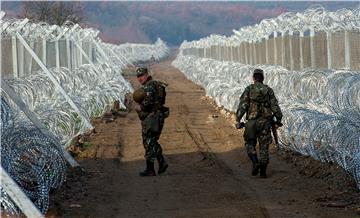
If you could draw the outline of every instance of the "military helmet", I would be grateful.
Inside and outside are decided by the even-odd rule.
[[[254,80],[262,83],[264,80],[264,73],[262,69],[255,69],[253,73],[253,76]]]
[[[148,69],[145,67],[141,67],[137,69],[136,72],[136,76],[139,77],[143,75],[148,73]]]
[[[144,100],[145,96],[145,93],[143,89],[142,88],[138,88],[140,89],[135,90],[133,94],[133,100],[136,102],[140,104]]]
[[[254,74],[262,74],[264,77],[264,71],[261,69],[255,69],[253,73]]]

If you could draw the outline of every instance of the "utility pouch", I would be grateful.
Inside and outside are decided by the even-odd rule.
[[[153,114],[151,114],[145,118],[144,123],[144,127],[147,133],[148,132],[159,133],[160,131],[160,114],[161,113],[157,112]]]
[[[171,110],[167,107],[163,106],[160,108],[160,112],[163,119],[164,117],[164,119],[168,117],[169,117],[170,111]]]
[[[244,136],[247,140],[256,139],[256,119],[251,119],[253,120],[249,120],[245,123],[245,127]]]

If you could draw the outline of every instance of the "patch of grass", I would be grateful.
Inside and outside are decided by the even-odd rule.
[[[83,147],[87,149],[88,148],[89,148],[93,146],[93,143],[91,142],[84,142],[83,145]]]

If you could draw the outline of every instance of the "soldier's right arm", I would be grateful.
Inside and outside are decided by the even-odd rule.
[[[277,122],[281,123],[281,118],[282,120],[283,115],[280,108],[277,100],[275,96],[274,92],[270,87],[269,96],[270,104],[270,108],[277,120]]]
[[[238,108],[236,112],[236,121],[239,122],[240,122],[243,116],[247,111],[249,107],[250,101],[249,95],[250,91],[250,86],[246,87],[240,98],[240,102]]]

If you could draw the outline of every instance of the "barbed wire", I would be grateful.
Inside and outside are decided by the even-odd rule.
[[[35,204],[44,214],[48,207],[49,201],[48,197],[50,190],[58,187],[65,181],[66,164],[61,151],[54,140],[42,134],[37,127],[33,126],[30,122],[25,120],[25,116],[21,116],[19,111],[15,112],[11,109],[5,98],[1,97],[1,112],[5,114],[2,118],[1,123],[3,124],[1,130],[1,165],[18,184],[29,198],[33,200]],[[18,214],[18,209],[10,199],[2,196],[2,208],[4,202],[4,209],[11,214]],[[4,117],[11,117],[11,122],[8,120],[3,120]]]
[[[265,73],[265,83],[274,89],[284,114],[284,127],[280,132],[281,146],[301,153],[305,155],[310,155],[316,159],[323,161],[336,163],[352,174],[360,187],[360,78],[360,72],[354,72],[342,70],[329,70],[325,71],[309,69],[299,72],[291,72],[280,66],[260,65],[252,66],[234,62],[227,62],[204,58],[197,58],[193,56],[184,56],[180,55],[171,63],[185,74],[187,78],[204,87],[207,94],[214,99],[217,104],[235,113],[239,103],[239,98],[245,87],[252,82],[252,73],[255,68],[263,69]]]
[[[45,215],[49,205],[49,191],[59,187],[65,180],[66,165],[57,141],[64,147],[68,146],[73,137],[86,131],[88,127],[84,119],[73,109],[46,74],[42,70],[29,72],[19,77],[6,77],[2,78],[21,98],[29,109],[34,112],[47,129],[55,135],[56,139],[49,138],[41,133],[27,118],[10,99],[5,92],[1,89],[1,119],[0,124],[2,140],[1,151],[1,165],[41,211]],[[97,39],[98,30],[87,28],[83,29],[70,22],[66,22],[63,26],[51,26],[45,23],[29,23],[26,18],[22,20],[12,19],[8,20],[0,19],[2,39],[16,36],[18,32],[28,43],[40,39],[49,42],[61,39],[67,39],[74,43],[87,41],[93,44],[95,48],[92,59],[93,63],[83,64],[72,69],[64,67],[54,67],[48,68],[49,72],[61,86],[61,87],[74,103],[86,120],[98,116],[109,110],[115,100],[120,100],[120,106],[124,108],[125,94],[134,90],[122,75],[122,69],[140,60],[147,61],[153,54],[157,59],[166,56],[169,50],[164,42],[159,40],[154,44],[134,44],[116,45],[106,44]],[[1,187],[1,209],[5,211],[5,215],[21,216],[20,210]],[[74,32],[69,31],[76,28]]]
[[[243,27],[238,30],[233,30],[234,34],[228,37],[214,34],[199,40],[189,42],[185,41],[181,44],[180,49],[191,48],[207,48],[214,45],[227,46],[231,45],[235,46],[240,44],[242,42],[256,42],[273,36],[274,32],[285,34],[296,32],[304,32],[311,29],[315,31],[337,32],[340,31],[353,31],[357,32],[360,31],[360,7],[351,10],[349,9],[340,9],[334,12],[328,11],[321,6],[317,6],[308,9],[301,13],[299,12],[287,12],[282,14],[277,17],[262,20],[259,24]]]

